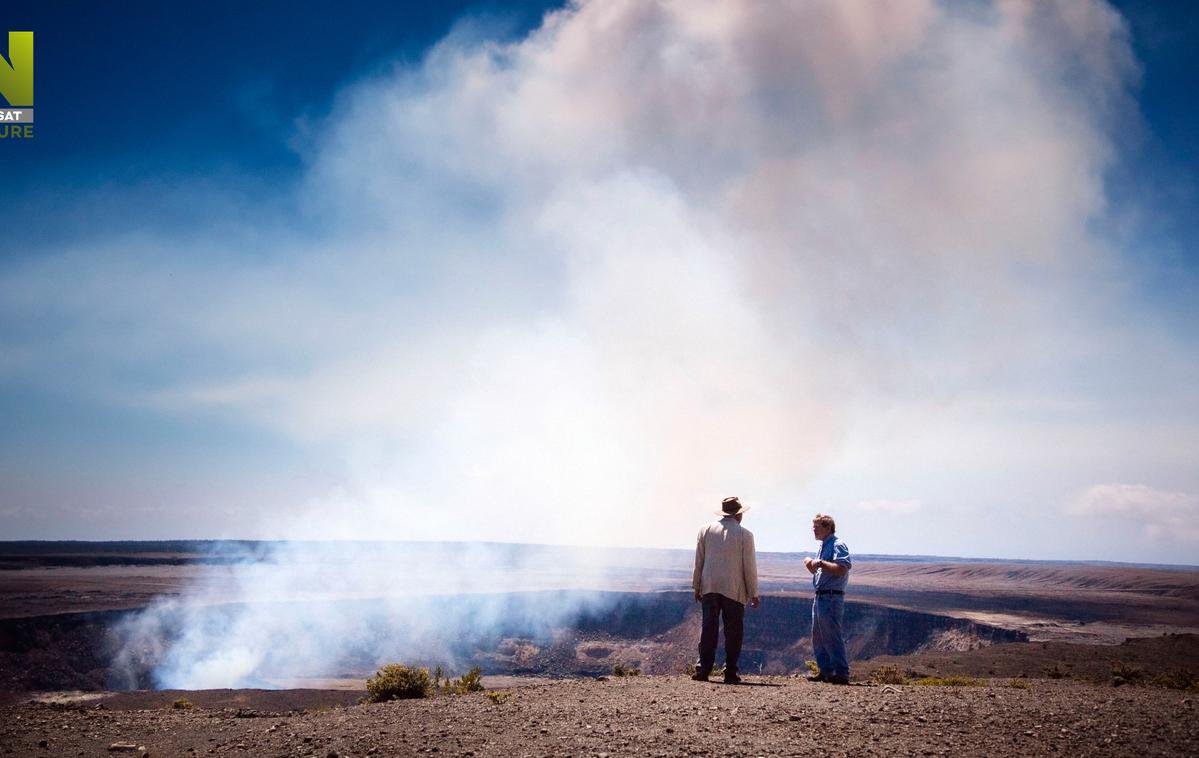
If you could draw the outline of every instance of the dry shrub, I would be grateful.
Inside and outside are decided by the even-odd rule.
[[[511,696],[511,692],[495,690],[497,691],[486,692],[486,697],[493,703],[497,705],[503,704]]]
[[[429,697],[432,685],[428,669],[424,668],[409,667],[401,664],[388,664],[379,669],[374,676],[367,680],[368,700],[372,702],[380,702],[397,699],[413,699]]]
[[[640,676],[641,672],[640,668],[634,667],[627,667],[621,663],[618,662],[612,666],[612,674],[617,677],[636,676]]]
[[[871,674],[871,680],[879,684],[903,685],[908,683],[908,678],[894,665],[882,665]]]
[[[956,676],[939,677],[935,676],[923,677],[912,681],[911,684],[922,686],[982,686],[984,682],[978,679],[954,675]]]
[[[1139,667],[1127,664],[1117,659],[1113,659],[1110,663],[1112,677],[1111,682],[1113,686],[1119,686],[1139,682],[1144,678],[1145,674],[1144,670]]]
[[[188,700],[183,698],[175,700],[172,704],[172,709],[189,709],[193,708],[193,704]]]
[[[1182,668],[1177,668],[1161,674],[1154,678],[1154,683],[1160,686],[1168,688],[1189,691],[1199,691],[1199,677],[1188,669]]]

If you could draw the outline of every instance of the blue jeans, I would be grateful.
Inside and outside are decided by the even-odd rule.
[[[814,657],[821,673],[827,676],[848,676],[849,668],[842,630],[842,625],[844,610],[844,597],[839,595],[819,595],[814,598],[812,609],[812,637]]]

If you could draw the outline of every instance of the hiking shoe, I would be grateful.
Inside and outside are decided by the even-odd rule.
[[[725,684],[730,684],[734,685],[742,683],[742,679],[736,674],[726,674],[723,680]]]
[[[825,682],[829,679],[822,673],[817,673],[806,677],[807,681],[812,682]]]
[[[827,683],[838,685],[848,685],[849,683],[848,675],[831,675],[826,678]]]
[[[705,682],[709,681],[709,675],[700,673],[697,672],[691,676],[691,680]]]

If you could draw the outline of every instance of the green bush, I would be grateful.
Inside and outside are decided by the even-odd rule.
[[[819,675],[820,671],[818,664],[813,660],[805,660],[805,665],[810,673],[814,675]]]
[[[499,691],[497,690],[486,693],[487,698],[494,704],[499,705],[503,703],[511,696],[511,692],[505,691]]]
[[[472,692],[483,691],[484,687],[481,683],[481,668],[477,666],[472,668],[469,672],[461,676],[450,684],[453,694],[466,694]]]
[[[397,699],[412,699],[428,697],[433,687],[428,669],[424,668],[409,667],[401,664],[389,664],[379,669],[374,676],[367,680],[366,685],[370,702],[380,702]]]
[[[172,704],[172,709],[189,709],[193,708],[193,704],[188,700],[183,698],[175,700]]]

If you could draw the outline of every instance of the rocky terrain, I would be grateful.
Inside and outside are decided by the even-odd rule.
[[[361,621],[361,658],[350,655],[322,673],[294,671],[252,685],[280,689],[148,690],[154,655],[130,675],[113,678],[123,622],[164,597],[206,622],[242,618],[245,554],[266,549],[260,544],[217,549],[182,544],[22,545],[0,556],[0,755],[179,755],[329,756],[374,755],[533,756],[1000,755],[1035,752],[1068,755],[1199,755],[1194,704],[1199,655],[1199,571],[1186,567],[1139,568],[1105,565],[868,558],[857,561],[846,614],[855,685],[837,688],[797,678],[810,654],[807,611],[809,594],[796,554],[764,554],[760,560],[764,607],[748,614],[742,687],[695,683],[680,673],[694,655],[699,613],[688,592],[686,551],[613,551],[598,588],[584,583],[556,564],[551,572],[530,573],[516,555],[528,545],[486,550],[486,591],[468,596],[415,595],[404,600],[456,664],[481,664],[488,692],[377,704],[360,703],[381,651],[427,649],[409,628],[404,637],[371,611],[381,599],[362,593],[285,593],[270,596],[273,611],[315,621],[304,604]],[[501,620],[477,636],[448,635],[436,615],[452,608],[462,629],[483,612]],[[549,623],[521,611],[543,606],[536,593],[553,593],[554,606],[570,600],[582,611]],[[179,630],[165,612],[150,647],[169,646]],[[614,666],[642,669],[642,676],[613,677]],[[394,571],[389,555],[363,570]],[[252,563],[267,580],[275,564]],[[402,656],[405,663],[434,663]]]
[[[881,656],[853,663],[856,676],[868,679],[882,667],[891,667],[912,678],[924,676],[990,678],[1077,680],[1102,684],[1114,684],[1118,677],[1129,683],[1168,683],[1174,686],[1199,684],[1199,634],[1170,634],[1156,637],[1129,638],[1118,645],[1104,645],[1040,642],[993,645],[969,651],[928,651],[912,656]]]
[[[344,700],[295,710],[282,693],[238,692],[236,708],[226,692],[205,701],[205,693],[186,693],[194,704],[188,708],[171,707],[178,693],[158,693],[154,703],[143,693],[65,704],[27,702],[0,707],[0,753],[18,755],[84,756],[110,754],[170,756],[229,755],[264,756],[528,756],[717,756],[1006,755],[1189,756],[1199,751],[1199,726],[1192,694],[1170,689],[1101,685],[1069,680],[992,680],[984,686],[826,685],[789,677],[750,677],[740,686],[694,682],[680,675],[552,681],[508,690],[372,704],[344,705]]]

